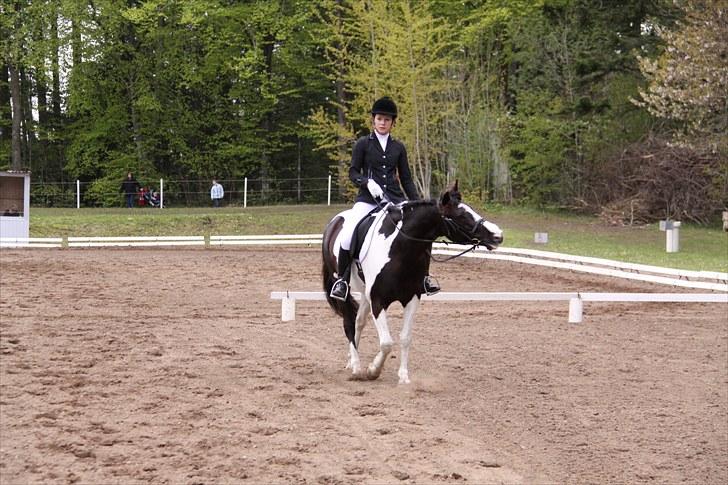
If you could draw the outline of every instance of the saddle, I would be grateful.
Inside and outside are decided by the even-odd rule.
[[[392,204],[389,204],[382,208],[376,208],[371,211],[357,223],[352,236],[350,251],[351,260],[358,263],[361,251],[366,242],[369,230],[376,220],[389,214],[391,222],[395,223],[401,220],[401,208]]]
[[[352,261],[358,261],[359,255],[369,230],[376,219],[376,214],[382,210],[379,208],[375,208],[357,223],[352,236],[350,248],[350,256]]]

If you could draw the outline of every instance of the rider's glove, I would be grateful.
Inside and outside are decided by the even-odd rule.
[[[381,198],[384,194],[382,189],[374,180],[370,179],[369,179],[367,183],[367,188],[372,196],[377,199]]]

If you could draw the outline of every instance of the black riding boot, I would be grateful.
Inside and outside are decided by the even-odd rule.
[[[433,295],[439,292],[441,289],[436,279],[430,275],[426,275],[423,283],[424,289],[427,295]]]
[[[342,248],[339,253],[338,264],[338,272],[339,279],[336,280],[330,292],[330,297],[336,299],[343,301],[346,301],[349,291],[349,286],[348,282],[350,274],[350,251]]]

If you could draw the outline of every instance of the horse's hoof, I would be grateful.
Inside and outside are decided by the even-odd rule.
[[[408,373],[404,372],[405,373],[399,373],[399,384],[410,384],[410,380],[408,376]]]
[[[370,366],[367,370],[366,376],[368,380],[377,380],[381,373],[381,369],[377,370],[374,368]]]

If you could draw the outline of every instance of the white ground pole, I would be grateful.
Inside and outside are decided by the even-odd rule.
[[[329,173],[328,178],[328,189],[327,191],[328,195],[327,202],[327,206],[330,206],[331,204],[331,189],[332,181],[332,177]]]
[[[247,208],[247,198],[248,180],[246,176],[244,179],[244,201],[243,199],[244,204],[243,208]]]
[[[164,208],[164,186],[163,179],[160,179],[160,209],[163,208]]]
[[[705,303],[723,303],[728,304],[728,294],[707,293],[585,293],[567,292],[563,293],[555,292],[546,293],[524,292],[502,292],[498,293],[472,292],[441,292],[435,295],[429,296],[423,295],[421,300],[446,301],[569,301],[569,323],[581,323],[583,318],[583,302],[682,302]],[[310,300],[317,301],[326,300],[324,292],[298,291],[272,291],[270,298],[281,300],[281,307],[282,321],[290,321],[295,320],[295,314],[296,300]],[[353,293],[353,297],[358,299],[361,295]]]
[[[76,182],[76,186],[77,192],[76,197],[77,209],[80,209],[80,180],[77,179]]]

